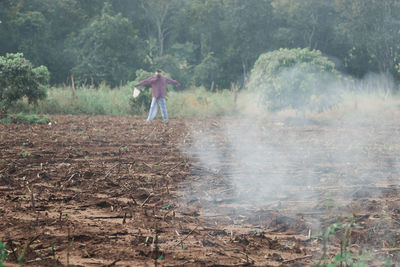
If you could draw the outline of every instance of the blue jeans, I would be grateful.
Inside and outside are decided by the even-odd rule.
[[[155,117],[158,111],[157,104],[159,105],[162,113],[162,116],[165,122],[168,122],[168,116],[165,102],[165,98],[159,98],[153,97],[152,100],[149,113],[147,120],[148,122],[152,121]]]

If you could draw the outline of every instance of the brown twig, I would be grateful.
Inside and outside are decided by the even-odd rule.
[[[119,162],[117,163],[108,169],[104,178],[105,179],[110,175],[112,170],[117,166],[121,164]]]
[[[23,258],[25,255],[29,247],[35,240],[41,236],[41,234],[40,234],[38,235],[37,235],[29,240],[26,241],[24,245],[21,253],[18,258],[24,259]]]
[[[199,225],[198,225],[188,233],[177,245],[176,243],[176,246],[181,245],[183,242],[184,241],[197,229]]]
[[[150,198],[152,195],[153,197],[153,193],[150,193],[150,194],[146,199],[141,205],[142,208],[147,202]]]
[[[218,250],[217,251],[222,254],[226,256],[231,257],[235,259],[241,260],[242,261],[247,263],[244,265],[248,265],[249,263],[247,258],[247,260],[240,257],[234,255],[230,255],[224,251],[222,247],[223,246],[220,246],[222,249]],[[238,265],[232,265],[235,266],[245,266],[242,264]]]
[[[154,168],[148,164],[144,162],[142,163],[152,170]]]
[[[36,210],[35,205],[34,195],[33,192],[29,187],[28,185],[27,188],[31,195],[31,202],[33,211],[34,211]]]
[[[400,248],[382,248],[381,251],[384,252],[389,252],[400,251]]]
[[[172,210],[171,208],[167,213],[164,214],[163,219],[165,222],[166,217]]]
[[[165,185],[167,192],[168,196],[170,194],[168,186],[168,181]]]
[[[246,256],[247,263],[248,261],[249,263],[249,258],[253,263],[256,261],[247,254],[241,251],[237,251],[240,253]]]
[[[16,254],[12,240],[9,240],[10,247],[13,255],[15,259],[15,261],[18,261],[18,258]]]
[[[157,265],[158,267],[159,248],[158,243],[158,235],[159,231],[158,228],[158,224],[156,224],[155,234],[153,240],[153,255],[155,262],[154,262],[156,267]]]
[[[116,260],[114,260],[111,264],[107,265],[104,266],[106,267],[112,267],[113,266],[118,262],[122,260],[118,259]]]
[[[126,217],[127,213],[125,211],[122,223],[123,224],[127,223],[126,222]]]
[[[164,157],[152,165],[154,165],[154,166],[158,165],[163,161],[165,160],[167,156]]]
[[[50,256],[46,256],[48,257],[41,258],[37,258],[32,260],[26,261],[26,263],[31,263],[47,260],[53,258]]]
[[[65,184],[69,182],[72,178],[74,178],[77,173],[75,173],[71,175],[69,179],[65,182]]]
[[[287,263],[296,261],[309,258],[313,256],[311,255],[307,255],[293,259],[287,260],[282,261],[283,264],[286,264]]]
[[[134,199],[132,195],[130,196],[132,200],[134,205],[138,205],[135,199]]]
[[[168,172],[166,172],[166,176],[167,175],[173,170],[180,165],[184,163],[185,162],[181,162],[177,164],[173,166],[173,167],[168,170]]]
[[[71,175],[67,181],[62,184],[60,188],[63,188],[66,184],[70,182],[72,178],[74,178],[77,173],[75,173]]]

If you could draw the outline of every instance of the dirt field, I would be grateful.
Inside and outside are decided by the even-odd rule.
[[[345,120],[335,123],[327,123],[268,120],[256,123],[234,119],[172,120],[167,126],[158,120],[149,124],[132,117],[51,116],[52,125],[0,125],[0,238],[9,253],[5,266],[309,266],[315,263],[333,263],[343,261],[363,263],[369,266],[389,266],[400,262],[400,208],[399,204],[400,128],[397,115],[387,121],[367,119]]]

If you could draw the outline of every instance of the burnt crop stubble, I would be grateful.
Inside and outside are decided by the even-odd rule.
[[[271,120],[256,124],[224,118],[204,119],[194,122],[182,119],[171,120],[168,126],[157,120],[150,124],[130,117],[53,116],[51,125],[1,125],[0,158],[0,239],[8,252],[7,262],[19,263],[25,266],[42,266],[67,265],[86,266],[90,264],[122,266],[169,265],[238,265],[275,266],[299,264],[310,265],[319,261],[329,263],[338,255],[350,257],[347,252],[354,254],[354,262],[360,262],[361,255],[367,255],[365,262],[378,265],[387,261],[398,262],[397,245],[400,239],[398,218],[398,162],[397,149],[399,128],[395,119],[384,121],[362,120],[350,123],[292,125],[283,121]],[[323,234],[330,226],[333,230],[326,239]],[[35,156],[25,158],[20,149]],[[341,246],[346,236],[346,247]]]

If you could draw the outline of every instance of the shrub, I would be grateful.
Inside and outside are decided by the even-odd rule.
[[[10,116],[6,118],[0,119],[0,123],[5,124],[9,124],[13,123],[20,124],[46,124],[50,122],[50,119],[46,117],[42,118],[37,117],[39,116],[33,115],[26,115],[22,113],[18,113],[20,114]]]
[[[11,54],[7,53],[5,57],[0,56],[0,109],[7,110],[11,104],[25,96],[27,97],[29,103],[37,103],[38,100],[46,98],[46,89],[44,85],[48,83],[50,76],[46,66],[41,66],[34,69],[32,65],[27,59],[24,58],[22,53]]]
[[[131,113],[137,115],[142,114],[146,111],[147,111],[151,104],[152,98],[152,92],[151,85],[146,85],[139,88],[140,92],[139,96],[135,98],[131,96],[130,99]],[[132,90],[133,90],[135,84],[148,78],[154,75],[153,73],[141,69],[136,71],[136,79],[132,82],[128,83],[128,87]],[[168,92],[170,92],[174,91],[174,87],[171,85],[167,84],[167,99],[168,97]],[[164,72],[164,76],[170,77],[169,73]],[[131,90],[131,94],[132,96],[132,92]]]
[[[131,110],[133,114],[141,114],[145,111],[144,110],[148,109],[151,103],[152,99],[152,94],[151,85],[146,85],[141,88],[137,88],[142,92],[136,98],[132,97],[130,98],[130,102]],[[132,82],[129,83],[129,87],[133,90],[135,84],[152,76],[154,74],[141,69],[136,71],[136,79]]]
[[[69,42],[67,51],[70,53],[75,65],[71,70],[76,79],[77,84],[85,84],[90,82],[97,86],[103,81],[109,82],[113,87],[126,82],[133,72],[141,63],[141,59],[143,56],[143,43],[138,37],[137,31],[133,28],[133,24],[126,18],[119,14],[113,15],[111,2],[106,2],[100,16],[96,16],[86,27],[81,29],[76,35],[71,35]]]
[[[338,101],[338,94],[334,91],[333,84],[338,81],[339,74],[335,69],[334,63],[322,55],[321,51],[305,49],[282,49],[266,53],[261,55],[256,62],[252,70],[248,88],[257,92],[261,95],[259,99],[262,105],[267,107],[270,111],[276,111],[288,108],[292,108],[305,113],[306,110],[316,110],[320,111],[333,105]]]
[[[205,85],[209,88],[213,81],[215,80],[216,76],[215,76],[218,71],[218,64],[217,60],[211,52],[210,54],[209,54],[205,57],[201,63],[194,68],[193,81],[195,86]]]

